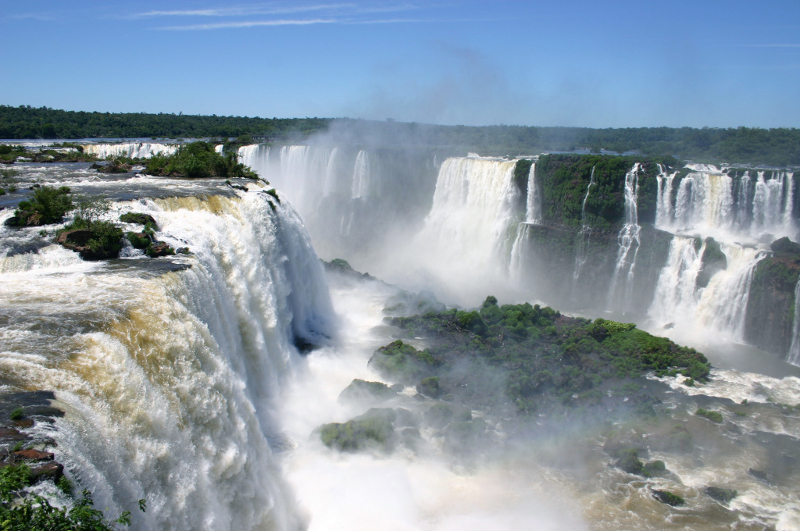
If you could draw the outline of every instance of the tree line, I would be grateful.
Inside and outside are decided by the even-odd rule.
[[[484,126],[445,126],[428,124],[321,118],[294,118],[290,119],[205,115],[81,112],[19,106],[0,106],[0,138],[11,139],[34,138],[52,139],[81,138],[203,138],[216,137],[233,138],[245,135],[264,136],[269,141],[283,141],[329,130],[347,132],[342,136],[350,142],[414,145],[476,151],[485,155],[529,155],[545,152],[587,149],[598,154],[605,152],[626,153],[648,156],[672,156],[685,160],[780,166],[800,165],[800,128],[677,128],[661,127],[596,129],[572,127]]]

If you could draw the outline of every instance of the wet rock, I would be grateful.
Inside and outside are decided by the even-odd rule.
[[[138,224],[145,226],[150,226],[155,229],[157,229],[157,224],[155,219],[151,215],[142,213],[127,212],[127,213],[121,215],[119,219],[123,222],[127,223]]]
[[[55,407],[42,405],[38,405],[36,406],[27,406],[24,410],[26,416],[56,417],[63,417],[64,413],[62,410]]]
[[[356,451],[371,449],[386,452],[393,450],[397,437],[392,424],[397,414],[391,409],[372,408],[364,414],[345,423],[332,423],[321,426],[319,432],[321,440],[327,446],[342,451]]]
[[[630,474],[643,474],[644,466],[643,462],[638,459],[637,451],[634,449],[628,449],[620,452],[620,457],[614,464],[614,466],[621,469]]]
[[[180,247],[175,250],[176,254],[188,254],[190,253],[190,249],[187,247]]]
[[[424,413],[424,419],[431,427],[438,428],[443,428],[451,421],[454,415],[452,410],[448,405],[440,404],[436,404]]]
[[[772,483],[767,473],[763,471],[750,468],[748,471],[749,474],[755,478],[768,484]]]
[[[51,461],[55,458],[53,453],[41,451],[33,449],[27,449],[14,452],[12,454],[15,460],[49,461]]]
[[[727,504],[734,498],[738,495],[736,490],[722,488],[710,486],[705,489],[705,493],[714,500]]]
[[[666,475],[670,472],[667,470],[664,462],[660,460],[656,460],[645,464],[642,472],[645,477],[658,477]]]
[[[354,379],[340,394],[338,398],[339,402],[357,402],[362,401],[383,402],[394,397],[398,394],[384,383],[367,381],[358,379]]]
[[[40,481],[49,480],[56,482],[63,476],[63,465],[56,462],[50,462],[38,467],[31,469],[30,479],[33,484]]]
[[[156,241],[149,246],[146,251],[147,255],[152,258],[166,256],[175,254],[174,249],[164,242],[160,241]]]
[[[683,498],[668,491],[662,490],[653,489],[652,493],[655,498],[662,503],[669,505],[674,507],[683,505],[685,502]]]
[[[21,441],[27,441],[32,439],[27,435],[18,431],[18,430],[11,428],[0,428],[0,444],[4,444],[15,443]]]

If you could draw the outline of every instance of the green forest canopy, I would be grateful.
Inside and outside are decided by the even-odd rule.
[[[800,165],[800,128],[761,129],[757,128],[670,128],[666,127],[599,129],[568,127],[484,126],[444,126],[427,124],[338,119],[337,123],[354,130],[356,134],[349,136],[350,141],[372,143],[377,138],[396,143],[401,138],[414,145],[476,150],[485,155],[530,155],[545,151],[569,151],[584,147],[598,153],[603,150],[621,153],[635,151],[648,156],[670,155],[686,160],[783,166]],[[26,106],[0,106],[0,138],[11,139],[34,138],[126,138],[163,137],[180,138],[234,137],[244,135],[264,136],[270,141],[301,137],[328,130],[334,120],[327,118],[296,118],[290,119],[170,114],[78,112]]]

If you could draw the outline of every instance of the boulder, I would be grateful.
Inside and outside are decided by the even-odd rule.
[[[156,241],[149,246],[146,251],[147,255],[152,258],[166,256],[175,254],[174,249],[164,242],[160,241]]]
[[[737,491],[735,490],[710,486],[705,489],[705,493],[714,500],[727,504],[734,498],[738,495]]]
[[[63,465],[56,462],[50,462],[41,466],[31,469],[30,475],[31,483],[35,483],[40,481],[49,480],[56,482],[63,476]]]
[[[669,505],[674,507],[683,505],[685,502],[683,498],[668,491],[653,489],[652,493],[655,498],[662,503]]]
[[[340,394],[338,398],[339,402],[356,402],[363,401],[382,402],[390,399],[396,396],[398,393],[382,382],[372,382],[358,379],[354,379]]]
[[[16,460],[22,459],[26,460],[37,461],[52,461],[54,458],[54,454],[49,452],[45,452],[33,449],[23,450],[17,451],[12,454]]]

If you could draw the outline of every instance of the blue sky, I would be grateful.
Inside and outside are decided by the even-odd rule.
[[[737,127],[800,127],[800,5],[798,1],[681,0],[666,2],[510,1],[350,2],[346,0],[281,2],[162,1],[150,2],[0,0],[0,46],[4,52],[0,104],[46,106],[58,109],[119,112],[163,112],[274,117],[346,117],[470,125],[502,124],[604,127],[650,126]]]

